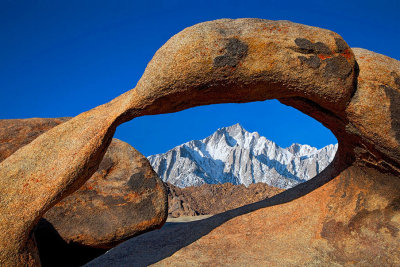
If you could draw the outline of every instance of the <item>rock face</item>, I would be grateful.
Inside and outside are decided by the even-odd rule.
[[[353,52],[339,35],[330,31],[283,21],[271,21],[255,19],[223,20],[200,23],[184,30],[173,37],[157,51],[135,88],[106,104],[81,114],[43,134],[0,163],[0,265],[38,265],[37,252],[31,234],[33,228],[41,216],[63,197],[75,191],[96,171],[118,125],[137,116],[173,112],[199,105],[218,103],[258,101],[275,98],[302,111],[321,122],[334,133],[338,140],[339,147],[334,160],[326,169],[314,178],[265,201],[214,216],[196,232],[196,225],[190,225],[188,234],[184,235],[177,231],[173,240],[161,240],[137,251],[131,249],[130,265],[157,263],[161,265],[243,265],[247,264],[282,265],[400,265],[399,236],[400,155],[399,124],[399,84],[400,62],[369,51],[357,52],[357,61]],[[162,246],[168,241],[169,246]]]
[[[45,213],[44,219],[39,222],[35,236],[39,247],[41,260],[44,265],[51,266],[67,263],[71,264],[79,262],[75,255],[78,250],[77,245],[99,249],[108,249],[133,236],[160,227],[166,219],[167,202],[165,189],[163,184],[151,167],[147,159],[130,145],[117,139],[113,139],[98,169],[86,183],[78,190],[58,203]],[[66,121],[71,118],[47,119],[37,119],[9,120],[0,120],[0,139],[7,141],[0,144],[0,157],[5,158],[21,147],[57,125]],[[74,244],[75,250],[69,254],[65,251],[73,249],[54,244],[55,235],[59,236],[65,244]],[[50,235],[53,230],[56,234]]]
[[[241,125],[237,124],[229,127],[220,128],[210,136],[202,140],[194,140],[178,146],[162,154],[153,155],[148,157],[153,168],[164,182],[168,182],[179,187],[196,186],[203,184],[216,184],[231,183],[236,185],[241,184],[248,186],[253,183],[261,182],[276,187],[287,189],[312,178],[328,166],[333,159],[337,150],[337,145],[329,145],[320,149],[306,145],[294,144],[287,148],[283,148],[255,132],[251,133],[246,130]]]
[[[180,188],[168,183],[167,184],[169,208],[168,216],[175,218],[185,216],[207,215],[220,213],[259,201],[267,199],[284,191],[284,190],[274,187],[269,186],[263,183],[258,183],[252,184],[248,187],[241,185],[234,185],[230,183],[218,184],[204,184],[200,186],[192,186],[184,188]]]

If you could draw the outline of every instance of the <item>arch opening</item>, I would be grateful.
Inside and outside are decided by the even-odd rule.
[[[174,113],[140,117],[117,128],[115,137],[128,142],[148,157],[153,168],[167,185],[169,193],[169,217],[193,215],[204,215],[218,213],[265,199],[313,178],[320,173],[332,162],[337,150],[337,140],[330,131],[317,121],[294,108],[282,104],[275,100],[240,104],[222,104],[197,107]],[[240,196],[235,201],[228,199],[231,193]],[[141,129],[143,133],[133,133],[134,129]],[[205,195],[209,196],[208,200],[204,200]]]

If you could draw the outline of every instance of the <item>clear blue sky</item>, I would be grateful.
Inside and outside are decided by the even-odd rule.
[[[32,0],[28,1],[0,0],[0,119],[17,118],[73,116],[106,102],[134,87],[155,51],[172,36],[184,28],[200,22],[222,18],[253,17],[276,20],[282,19],[333,30],[343,36],[351,47],[362,47],[400,60],[400,5],[398,0],[362,1],[254,1],[132,1],[86,1]],[[305,143],[318,147],[337,142],[331,132],[314,120],[292,108],[284,106],[274,100],[259,103],[215,105],[190,109],[179,113],[138,118],[117,128],[116,137],[129,143],[146,155],[164,152],[177,145],[190,140],[204,138],[219,128],[239,122],[249,131],[256,131],[284,147],[294,142]]]

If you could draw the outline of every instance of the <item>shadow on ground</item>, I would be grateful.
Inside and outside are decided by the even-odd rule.
[[[131,239],[110,250],[103,255],[90,262],[86,266],[147,266],[158,262],[170,256],[182,248],[187,246],[204,236],[220,225],[231,219],[254,211],[260,209],[289,202],[307,194],[326,183],[334,177],[340,172],[334,168],[333,163],[319,175],[312,179],[293,188],[287,190],[277,195],[267,199],[218,214],[206,219],[196,221],[175,223],[175,222],[166,223],[161,229],[146,233]]]

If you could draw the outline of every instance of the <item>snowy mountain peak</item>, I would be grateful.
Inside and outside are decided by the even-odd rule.
[[[246,133],[249,133],[238,123],[236,124],[228,127],[224,127],[220,128],[210,136],[202,140],[202,141],[207,142],[211,141],[215,143],[215,142],[219,142],[221,140],[225,140],[227,144],[233,147],[234,146],[239,142],[239,143],[243,143]]]
[[[205,183],[214,184],[229,182],[236,184],[243,184],[247,186],[252,183],[261,182],[281,188],[288,188],[313,177],[321,171],[332,161],[337,149],[337,144],[327,146],[319,150],[308,145],[293,144],[287,148],[283,148],[255,132],[251,133],[246,130],[238,123],[231,126],[221,128],[205,139],[190,141],[174,148],[163,154],[148,156],[149,160],[154,169],[162,179],[180,187],[195,185],[200,185]]]
[[[243,136],[243,135],[248,132],[238,123],[231,126],[220,128],[223,131],[227,133],[232,136]]]

